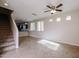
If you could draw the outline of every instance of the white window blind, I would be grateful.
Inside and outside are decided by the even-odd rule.
[[[44,31],[44,21],[38,21],[37,24],[37,31]]]
[[[30,31],[34,31],[35,29],[35,23],[30,23]]]

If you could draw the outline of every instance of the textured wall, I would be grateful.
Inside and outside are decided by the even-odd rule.
[[[41,20],[45,22],[44,26],[45,24],[45,31],[43,32],[39,32],[35,30],[36,31],[32,31],[30,32],[30,36],[31,36],[39,38],[46,39],[54,41],[59,42],[70,44],[79,46],[79,8],[78,10],[74,10],[69,12],[58,14],[54,15],[54,16],[41,19],[40,19],[36,21],[32,21],[36,23],[36,22]],[[66,16],[71,16],[72,17],[71,21],[68,21],[66,20]],[[58,17],[61,17],[61,21],[60,22],[56,22],[56,18]],[[53,21],[54,22],[49,22],[49,18],[50,20],[52,17]],[[37,27],[37,26],[36,25],[36,27]]]

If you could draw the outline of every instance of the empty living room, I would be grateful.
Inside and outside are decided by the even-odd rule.
[[[79,58],[79,0],[0,0],[0,58]]]

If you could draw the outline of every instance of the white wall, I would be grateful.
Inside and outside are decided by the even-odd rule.
[[[45,31],[44,32],[40,32],[36,31],[36,30],[32,32],[31,30],[30,35],[31,36],[39,38],[46,39],[58,42],[62,42],[63,43],[75,45],[79,46],[79,8],[78,10],[74,10],[69,12],[58,14],[52,16],[52,17],[43,18],[35,21],[32,21],[36,23],[38,21],[43,20],[45,23]],[[66,18],[66,16],[72,16],[72,20],[71,21],[67,21]],[[57,23],[59,22],[56,22],[56,18],[59,17],[61,17],[62,21],[61,19],[61,22]],[[55,21],[52,22],[49,22],[49,19],[51,18]]]
[[[16,48],[19,48],[19,34],[18,29],[14,20],[14,17],[12,13],[11,17],[12,16],[11,24],[13,35],[15,42]]]

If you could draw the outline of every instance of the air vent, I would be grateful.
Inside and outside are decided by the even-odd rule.
[[[37,16],[37,14],[36,13],[32,13],[33,16]]]

